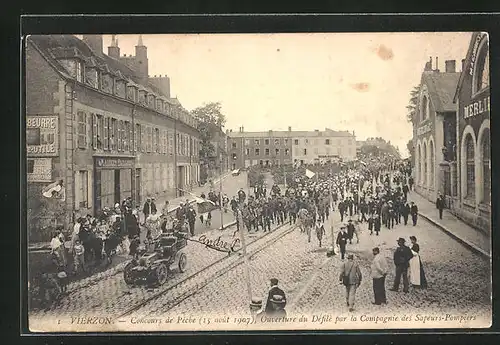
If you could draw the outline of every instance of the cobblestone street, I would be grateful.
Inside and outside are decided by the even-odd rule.
[[[371,236],[363,223],[359,244],[354,243],[348,247],[348,252],[354,253],[361,266],[363,281],[356,295],[356,303],[354,315],[377,315],[406,314],[440,315],[444,314],[459,315],[473,315],[478,319],[489,316],[490,304],[488,287],[490,274],[487,261],[472,252],[420,217],[416,227],[400,225],[390,230],[383,228],[379,236]],[[309,315],[321,313],[331,313],[335,315],[349,315],[345,302],[345,289],[339,282],[340,255],[327,259],[324,248],[320,250],[316,239],[308,243],[305,235],[296,230],[282,238],[274,245],[252,257],[250,261],[250,275],[253,295],[265,299],[269,286],[269,279],[275,277],[279,279],[279,285],[287,294],[288,303],[287,310],[288,315]],[[192,296],[165,313],[140,314],[141,317],[168,316],[220,316],[225,315],[248,316],[249,312],[248,306],[249,302],[244,277],[244,266],[241,265],[212,282]],[[421,254],[429,286],[427,290],[410,289],[410,293],[388,291],[394,279],[392,255],[398,237],[407,237],[415,234],[421,246]],[[386,282],[388,304],[384,306],[373,305],[373,292],[369,269],[372,258],[371,249],[376,246],[380,247],[382,253],[387,259],[390,269]],[[334,221],[336,232],[339,225],[338,215],[334,214]],[[326,243],[330,243],[330,235],[328,229]],[[422,318],[420,327],[426,327]]]

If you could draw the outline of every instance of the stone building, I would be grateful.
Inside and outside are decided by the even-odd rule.
[[[443,164],[445,152],[448,157],[454,157],[456,149],[456,135],[455,131],[456,121],[456,107],[453,102],[453,98],[460,74],[456,69],[456,60],[445,61],[445,71],[439,70],[438,59],[436,57],[434,69],[432,58],[426,63],[419,87],[420,91],[415,116],[413,120],[413,142],[415,149],[415,162],[414,166],[415,188],[417,192],[431,201],[435,201],[439,191],[445,192],[442,180],[445,174],[448,178],[456,172],[450,171],[450,167]]]
[[[26,42],[26,87],[28,208],[37,209],[44,200],[40,192],[46,185],[55,180],[63,180],[65,195],[61,203],[68,216],[64,221],[68,223],[77,215],[94,213],[106,206],[111,207],[130,195],[136,204],[140,204],[148,197],[176,196],[179,190],[187,190],[199,180],[199,165],[198,160],[199,134],[196,122],[182,106],[178,100],[170,97],[169,77],[149,77],[147,51],[140,36],[134,56],[120,57],[120,49],[114,36],[107,55],[103,53],[102,35],[84,35],[82,40],[73,35],[46,35],[42,36],[29,36]]]
[[[456,133],[457,141],[457,153],[455,161],[450,162],[451,166],[456,166],[457,178],[452,180],[451,187],[453,195],[453,201],[452,210],[456,215],[475,227],[490,234],[491,228],[491,155],[490,150],[491,146],[490,131],[490,85],[489,62],[489,38],[487,33],[476,32],[472,36],[466,58],[463,63],[463,69],[456,90],[454,99],[457,109]]]
[[[228,138],[229,164],[231,169],[253,166],[258,164],[264,166],[291,164],[295,162],[303,164],[311,164],[329,161],[340,158],[346,161],[354,160],[356,156],[356,141],[354,133],[343,131],[335,131],[328,128],[323,131],[293,131],[290,126],[287,131],[245,132],[242,126],[238,132],[227,131]]]

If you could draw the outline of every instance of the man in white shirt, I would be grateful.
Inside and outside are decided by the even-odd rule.
[[[386,304],[387,302],[386,298],[385,283],[385,279],[388,272],[388,265],[386,259],[380,254],[380,250],[377,246],[371,250],[374,256],[373,261],[371,265],[371,274],[373,281],[373,285],[374,297],[375,301],[371,303],[377,305]]]

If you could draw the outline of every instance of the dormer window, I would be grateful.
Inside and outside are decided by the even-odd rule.
[[[98,76],[98,72],[97,69],[89,67],[85,69],[85,82],[89,85],[95,88],[99,88]]]
[[[144,90],[140,90],[139,93],[139,100],[138,98],[139,103],[144,104],[146,103],[146,91]]]
[[[120,79],[116,79],[116,84],[115,93],[118,97],[125,98],[125,85],[124,81]]]
[[[134,85],[128,85],[127,88],[127,99],[132,101],[135,102],[137,101],[136,88]]]
[[[160,99],[157,99],[156,102],[156,110],[160,111],[161,112],[163,111],[162,102],[164,102]]]
[[[155,109],[156,105],[155,99],[156,97],[152,94],[150,94],[148,98],[148,106],[151,108]]]
[[[79,82],[83,82],[83,66],[81,62],[80,61],[76,61],[76,80]]]
[[[113,79],[110,74],[104,73],[102,74],[101,75],[101,90],[108,93],[112,93],[113,87]]]

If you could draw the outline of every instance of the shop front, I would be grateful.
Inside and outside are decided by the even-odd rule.
[[[137,193],[134,193],[135,187],[141,181],[137,181],[137,175],[134,166],[134,157],[94,157],[94,213],[105,207],[113,207],[115,203],[119,203],[127,197],[135,198]]]

